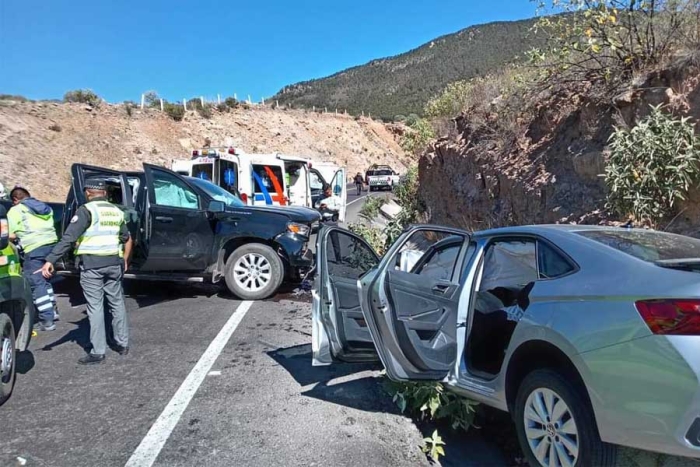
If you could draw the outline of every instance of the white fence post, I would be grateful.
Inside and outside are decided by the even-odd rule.
[[[187,111],[187,105],[186,100],[187,99],[183,98],[183,106],[185,111]]]
[[[145,104],[145,94],[142,94],[141,97],[141,108],[143,111]]]
[[[312,106],[312,111],[315,112],[315,106],[316,105]]]
[[[221,102],[221,98],[220,94],[217,94],[217,102],[220,106]]]
[[[205,104],[203,103],[205,102],[203,96],[200,96],[200,101],[203,108]]]
[[[164,111],[164,102],[162,98],[160,100],[160,105],[161,111]]]
[[[238,100],[237,95],[238,94],[234,93],[234,99],[237,101]]]
[[[262,100],[262,104],[264,107],[265,103],[265,100],[263,96]]]
[[[249,105],[252,105],[252,100],[250,95],[248,95],[248,101]]]
[[[278,110],[279,106],[279,102],[280,101],[276,100],[276,107]]]
[[[324,107],[324,113],[328,113],[327,108],[328,107]]]

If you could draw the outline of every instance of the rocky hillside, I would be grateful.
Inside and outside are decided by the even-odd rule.
[[[504,147],[487,128],[499,128],[505,113],[496,109],[483,117],[486,121],[474,126],[474,115],[467,111],[455,119],[454,136],[437,141],[429,152],[420,159],[419,168],[422,197],[434,222],[475,229],[518,224],[545,223],[602,223],[628,220],[612,218],[605,210],[606,188],[603,177],[606,161],[608,140],[615,126],[631,127],[650,112],[650,105],[668,104],[668,109],[678,115],[691,116],[696,122],[700,117],[700,69],[693,66],[681,66],[654,72],[639,78],[626,90],[609,102],[591,99],[588,83],[530,96],[534,105],[527,112],[514,117],[514,139]],[[694,190],[689,193],[689,199],[677,207],[678,215],[663,226],[675,231],[698,236],[700,232],[700,194]]]
[[[328,77],[299,83],[285,87],[274,97],[282,104],[309,108],[313,106],[346,109],[357,116],[362,112],[385,118],[392,118],[399,114],[421,113],[426,102],[451,82],[488,74],[523,56],[524,52],[539,45],[542,40],[529,32],[535,19],[521,21],[493,23],[475,26],[436,39],[404,54],[372,61],[367,64],[345,70]]]
[[[386,163],[401,171],[411,162],[397,142],[393,130],[401,130],[369,119],[296,111],[285,111],[262,108],[240,109],[225,113],[214,112],[212,119],[205,119],[190,111],[181,122],[175,122],[160,111],[133,109],[130,117],[124,106],[104,104],[96,108],[80,104],[70,104],[0,100],[0,181],[7,186],[22,184],[37,196],[48,200],[63,201],[70,179],[69,170],[72,163],[79,162],[118,169],[139,169],[143,161],[168,166],[172,159],[187,158],[191,149],[202,146],[208,137],[213,145],[233,145],[251,153],[281,153],[306,156],[319,161],[332,161],[347,167],[350,173],[364,170],[369,163]]]

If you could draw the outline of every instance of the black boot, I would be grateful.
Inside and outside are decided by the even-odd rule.
[[[129,347],[127,346],[123,346],[117,345],[114,347],[114,351],[118,353],[119,355],[124,356],[128,355],[129,351]]]
[[[103,363],[105,359],[105,355],[104,354],[100,355],[96,354],[88,354],[88,355],[78,360],[78,363],[84,365],[98,364]]]

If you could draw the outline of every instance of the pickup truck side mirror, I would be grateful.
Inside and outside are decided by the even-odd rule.
[[[209,212],[214,213],[220,213],[225,211],[225,203],[221,201],[216,200],[212,200],[209,204],[208,209]]]

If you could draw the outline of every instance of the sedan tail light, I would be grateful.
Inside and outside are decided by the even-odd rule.
[[[241,193],[240,196],[240,198],[242,202],[247,204],[248,198],[248,197],[246,193]]]
[[[700,300],[696,299],[663,299],[661,300],[653,300],[639,301],[635,303],[637,310],[653,334],[661,335],[700,335]]]

